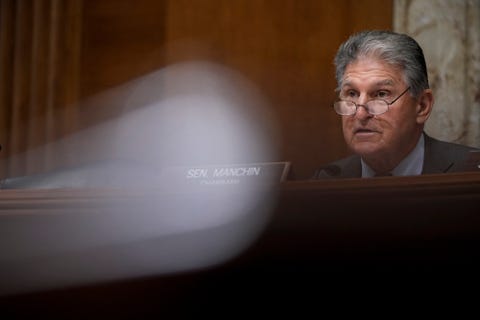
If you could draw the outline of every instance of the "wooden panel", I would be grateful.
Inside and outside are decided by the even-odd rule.
[[[0,143],[3,149],[8,138],[9,129],[9,115],[11,110],[8,106],[12,106],[12,83],[11,79],[12,73],[13,50],[12,46],[13,40],[13,0],[11,1],[6,0],[0,2],[0,83]],[[0,158],[2,161],[0,165],[0,177],[4,177],[6,172],[6,152],[4,151],[0,153]]]
[[[173,62],[189,58],[209,58],[237,69],[258,85],[272,103],[274,113],[282,134],[282,140],[277,142],[281,160],[292,160],[294,172],[297,178],[309,177],[318,165],[347,154],[340,128],[340,120],[330,106],[335,97],[335,84],[332,60],[338,46],[350,33],[366,28],[392,28],[392,1],[370,0],[361,2],[348,0],[334,1],[255,0],[241,1],[192,0],[153,1],[149,0],[136,1],[134,6],[127,0],[117,1],[105,0],[96,2],[89,2],[85,8],[82,87],[82,95],[88,96]]]
[[[169,1],[167,18],[166,39],[167,44],[179,44],[194,40],[204,45],[198,56],[208,55],[242,72],[259,86],[270,100],[283,137],[278,143],[282,160],[292,161],[294,174],[297,179],[310,177],[315,167],[347,153],[340,127],[340,118],[332,111],[331,104],[335,97],[335,86],[333,60],[337,47],[350,33],[366,28],[390,28],[392,19],[391,3],[383,1],[292,1],[288,0],[274,1],[183,1]],[[187,46],[189,55],[193,57],[192,48]],[[171,50],[175,55],[180,50]],[[176,56],[168,55],[173,61]]]
[[[100,1],[89,1],[85,3],[83,11],[84,16],[82,38],[82,64],[81,93],[83,97],[87,97],[119,85],[133,78],[155,70],[165,64],[161,49],[164,45],[165,15],[164,8],[167,1],[143,0],[134,1],[128,0],[104,0]]]
[[[9,157],[63,136],[74,130],[111,117],[120,110],[103,108],[82,109],[83,104],[75,105],[78,96],[86,98],[163,67],[172,62],[188,58],[209,58],[238,70],[257,84],[271,102],[274,116],[281,131],[281,138],[275,143],[281,154],[275,160],[289,160],[298,179],[309,177],[317,166],[347,153],[341,132],[339,119],[330,106],[335,97],[335,85],[332,60],[338,46],[351,32],[366,28],[390,28],[392,23],[392,1],[370,0],[365,1],[267,0],[226,1],[218,0],[113,0],[91,1],[74,0],[64,1],[1,1],[2,81],[1,85],[2,117],[0,130],[3,147],[4,167],[9,176],[54,167],[57,161],[70,162],[71,154],[62,159],[47,150],[40,160],[21,156],[14,159]]]
[[[1,80],[0,84],[1,96],[2,121],[0,131],[2,135],[0,139],[4,147],[2,158],[2,175],[13,175],[26,174],[51,168],[63,155],[49,153],[46,147],[42,155],[31,158],[26,154],[28,150],[58,139],[75,129],[77,117],[74,104],[77,100],[77,82],[79,78],[80,29],[82,4],[80,0],[58,1],[7,1],[1,1]]]

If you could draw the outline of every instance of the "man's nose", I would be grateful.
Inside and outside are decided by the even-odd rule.
[[[366,105],[362,104],[357,104],[356,113],[355,112],[355,117],[359,119],[366,119],[371,117],[373,116],[369,113],[367,108]]]
[[[356,102],[357,108],[356,106],[356,111],[355,116],[360,119],[367,118],[370,116],[371,116],[368,111],[368,107],[366,105],[368,101],[368,96],[365,94],[361,94]]]

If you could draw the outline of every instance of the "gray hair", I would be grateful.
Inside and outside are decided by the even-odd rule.
[[[410,36],[389,31],[375,30],[357,33],[353,35],[340,46],[335,57],[334,61],[336,68],[337,91],[341,87],[345,70],[348,65],[361,57],[375,57],[384,61],[389,64],[401,68],[404,72],[403,76],[405,81],[411,88],[411,96],[417,96],[425,89],[429,88],[427,69],[423,52],[418,43]]]

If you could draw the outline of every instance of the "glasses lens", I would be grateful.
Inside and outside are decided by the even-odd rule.
[[[349,101],[338,101],[334,103],[334,108],[337,114],[342,115],[351,115],[355,114],[356,110],[356,107],[354,103]]]
[[[388,109],[388,103],[382,100],[372,100],[366,103],[367,107],[369,113],[373,115],[377,115],[385,113]]]

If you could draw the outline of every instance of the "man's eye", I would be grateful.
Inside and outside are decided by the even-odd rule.
[[[389,96],[389,92],[387,91],[378,91],[376,95],[377,98],[387,98]]]
[[[345,93],[345,97],[352,98],[357,97],[357,93],[355,91],[351,90],[350,90]]]

